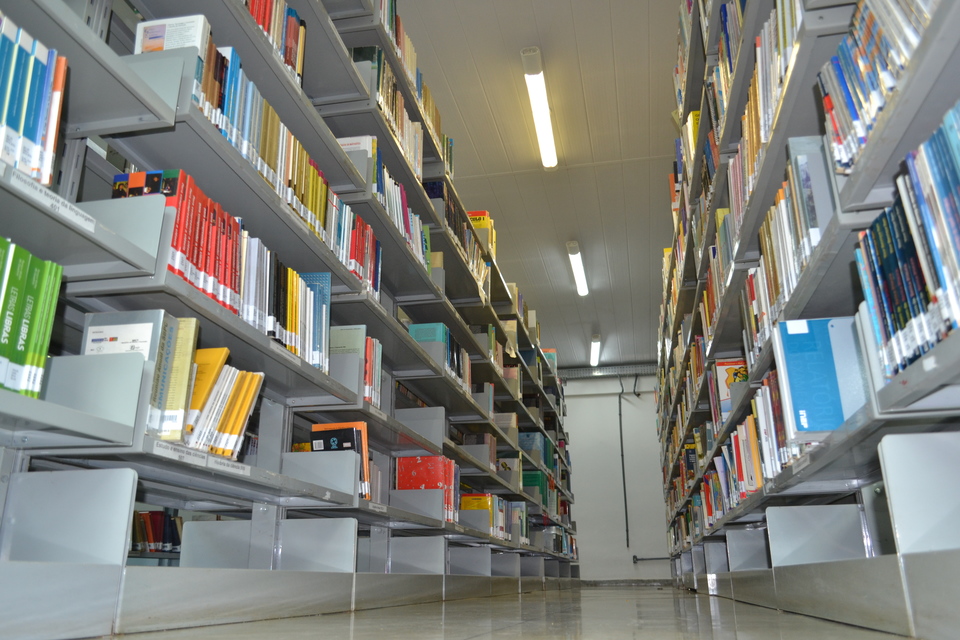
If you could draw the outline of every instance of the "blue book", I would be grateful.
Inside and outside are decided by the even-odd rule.
[[[448,343],[449,332],[446,326],[442,323],[423,323],[421,324],[411,324],[408,329],[411,336],[414,340],[421,343],[428,342],[433,342]]]
[[[780,380],[783,414],[787,433],[788,447],[794,458],[799,455],[803,444],[820,440],[839,427],[866,402],[864,369],[853,317],[784,321],[775,325],[773,333],[774,355]]]
[[[28,91],[19,150],[14,165],[29,176],[34,165],[39,172],[41,133],[45,128],[43,119],[49,100],[56,57],[56,53],[38,41],[34,41],[33,69]]]
[[[326,372],[329,367],[329,342],[331,274],[327,272],[310,272],[299,274],[306,286],[314,294],[313,307],[313,333],[312,340],[313,358],[308,360],[314,366]]]
[[[32,58],[34,54],[34,39],[20,27],[17,34],[17,45],[14,51],[14,65],[9,88],[9,95],[3,130],[2,145],[0,149],[0,159],[11,166],[14,166],[18,156],[24,116],[25,115],[28,89],[33,68],[32,63]]]

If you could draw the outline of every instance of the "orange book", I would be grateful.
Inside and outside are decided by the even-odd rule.
[[[340,429],[355,429],[360,433],[361,443],[361,470],[362,476],[361,480],[360,493],[362,497],[367,500],[371,500],[369,477],[370,479],[368,435],[367,423],[362,421],[355,422],[331,423],[322,423],[312,425],[312,432],[335,430]]]

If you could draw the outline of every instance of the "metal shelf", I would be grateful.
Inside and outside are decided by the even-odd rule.
[[[960,41],[955,37],[960,27],[960,5],[954,2],[941,2],[937,8],[923,34],[922,40],[903,71],[893,95],[889,97],[856,161],[851,174],[841,181],[839,205],[845,210],[864,208],[879,208],[892,205],[895,188],[894,179],[906,154],[928,139],[941,123],[945,112],[955,105],[960,95],[956,80],[956,70],[960,62]]]
[[[407,329],[394,317],[388,314],[381,304],[368,293],[359,294],[339,294],[332,297],[331,317],[333,325],[357,325],[362,324],[367,326],[367,335],[379,339],[383,348],[383,362],[388,370],[397,375],[440,376],[443,370],[410,335]]]
[[[306,24],[307,32],[302,90],[261,28],[256,23],[244,4],[228,0],[213,0],[203,3],[203,13],[211,24],[214,40],[219,47],[233,46],[240,55],[244,71],[323,172],[335,191],[344,192],[365,187],[363,179],[312,105],[311,98],[334,97],[341,99],[361,99],[369,96],[366,87],[320,2],[301,0],[289,2]],[[197,3],[193,0],[133,0],[142,15],[160,18],[197,13]]]
[[[0,399],[3,407],[0,411],[0,446],[15,449],[26,449],[39,447],[78,446],[129,445],[133,440],[134,426],[101,418],[67,407],[3,390]]]
[[[381,289],[388,291],[393,298],[398,301],[411,300],[436,299],[443,295],[424,266],[415,255],[406,238],[393,222],[389,214],[381,204],[369,191],[364,193],[344,195],[342,199],[359,216],[372,227],[382,249]],[[424,228],[425,233],[429,233],[429,229]]]
[[[761,158],[754,182],[755,186],[746,203],[736,249],[733,259],[737,263],[756,259],[760,253],[757,232],[781,185],[787,162],[785,149],[788,138],[806,135],[818,135],[820,130],[817,105],[810,88],[815,85],[818,72],[834,51],[837,45],[847,31],[854,6],[850,5],[806,12],[794,48],[778,105],[774,113],[769,141],[760,152]]]
[[[355,497],[349,494],[299,480],[263,469],[187,448],[182,445],[162,441],[145,435],[142,439],[142,448],[135,447],[125,451],[66,453],[61,452],[58,458],[78,466],[94,468],[130,468],[136,471],[142,483],[148,484],[150,490],[182,500],[186,507],[211,509],[231,507],[251,508],[254,503],[264,503],[287,507],[319,507],[354,503]]]
[[[138,245],[106,226],[96,217],[98,212],[104,205],[129,215],[136,209],[138,226],[145,228],[153,221],[161,221],[164,199],[152,198],[136,203],[126,199],[121,205],[114,202],[72,204],[13,168],[0,164],[0,223],[4,234],[39,258],[55,261],[64,267],[64,279],[68,281],[97,278],[109,278],[152,273],[156,260],[156,240],[158,229],[153,229],[153,247],[145,240]]]
[[[335,285],[347,291],[359,291],[362,283],[337,258],[331,250],[281,198],[257,171],[199,111],[191,104],[178,114],[177,125],[172,129],[148,135],[114,138],[111,143],[128,157],[151,169],[181,168],[195,179],[199,188],[232,215],[242,218],[244,228],[264,242],[267,247],[279,252],[285,264],[299,272],[330,271]]]
[[[431,455],[442,455],[442,447],[427,439],[383,411],[364,401],[360,406],[341,409],[334,407],[313,407],[294,400],[288,404],[299,412],[315,418],[320,422],[331,421],[353,422],[362,421],[368,423],[368,435],[370,447],[375,450],[398,454],[410,454],[421,455],[425,452]]]
[[[384,62],[390,66],[397,81],[407,112],[412,120],[422,123],[424,136],[423,162],[442,162],[442,150],[437,135],[441,132],[433,132],[424,115],[414,82],[409,76],[400,59],[397,45],[386,30],[374,9],[368,15],[339,19],[333,22],[342,40],[347,47],[376,46],[382,50]]]
[[[176,317],[198,317],[201,325],[201,346],[229,347],[232,365],[242,370],[265,372],[264,389],[275,396],[285,398],[322,396],[332,403],[355,402],[354,392],[287,350],[283,346],[269,338],[165,268],[167,258],[162,253],[161,266],[153,276],[112,280],[68,283],[66,295],[90,311],[164,309]],[[165,237],[169,241],[169,228]]]

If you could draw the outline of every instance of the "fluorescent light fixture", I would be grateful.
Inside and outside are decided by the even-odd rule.
[[[545,168],[555,168],[558,162],[548,101],[546,91],[540,52],[538,47],[528,47],[521,50],[521,56],[532,112],[540,150],[542,163]]]
[[[595,333],[592,337],[590,353],[590,367],[595,367],[599,364],[600,348],[600,335]]]
[[[586,279],[585,272],[578,242],[576,241],[569,241],[566,244],[578,293],[581,296],[586,296],[589,292]]]

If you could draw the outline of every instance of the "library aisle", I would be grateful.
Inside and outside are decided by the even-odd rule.
[[[142,637],[146,640],[221,639],[239,640],[269,638],[273,640],[287,640],[326,637],[348,640],[416,638],[420,640],[478,640],[490,638],[553,638],[611,640],[623,638],[642,638],[646,640],[805,640],[813,638],[836,640],[893,639],[897,636],[737,602],[726,599],[652,586],[648,587],[610,587],[548,592],[386,608],[367,611],[199,628],[176,631],[118,636],[128,640]]]

